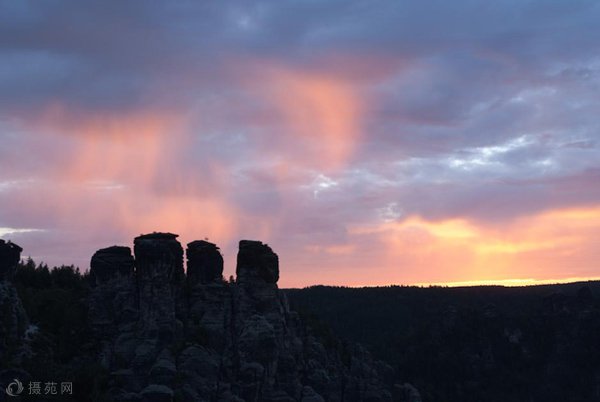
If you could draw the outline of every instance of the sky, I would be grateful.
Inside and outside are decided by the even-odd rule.
[[[23,246],[25,255],[52,265],[74,264],[86,270],[94,250],[116,244],[132,245],[133,237],[156,230],[177,233],[182,244],[206,238],[222,247],[226,276],[234,273],[238,240],[255,239],[268,243],[280,257],[281,286],[491,283],[518,284],[600,277],[600,6],[599,0],[403,1],[158,1],[0,0],[0,237]]]

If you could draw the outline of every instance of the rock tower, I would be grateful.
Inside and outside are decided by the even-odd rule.
[[[216,244],[200,240],[186,244],[187,272],[184,273],[183,249],[174,233],[150,233],[134,239],[134,255],[128,247],[114,246],[100,250],[92,257],[90,275],[94,287],[90,296],[90,324],[100,348],[100,361],[110,373],[108,396],[115,401],[261,401],[270,402],[367,401],[391,401],[390,388],[382,379],[391,368],[372,359],[368,352],[358,346],[346,345],[345,355],[338,349],[326,349],[289,307],[284,294],[278,290],[279,258],[268,245],[258,241],[242,240],[239,244],[235,284],[222,280],[223,258]]]

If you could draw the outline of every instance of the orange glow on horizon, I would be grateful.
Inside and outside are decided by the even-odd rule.
[[[598,278],[596,263],[598,255],[597,246],[594,241],[600,234],[600,206],[545,211],[535,215],[521,217],[509,222],[484,224],[464,219],[454,219],[438,221],[428,221],[418,217],[409,217],[402,221],[349,227],[349,235],[359,239],[365,236],[377,236],[383,247],[379,268],[373,267],[373,271],[377,272],[377,281],[357,283],[349,280],[348,285],[401,283],[408,284],[515,284],[553,283],[568,280],[585,280]],[[584,272],[589,275],[576,275]]]
[[[516,287],[557,284],[579,282],[596,281],[600,280],[600,276],[596,276],[592,277],[572,277],[556,279],[535,279],[531,278],[517,279],[480,280],[467,281],[451,282],[429,283],[416,283],[410,285],[414,286],[426,287],[431,286],[458,287],[481,286],[493,286]]]

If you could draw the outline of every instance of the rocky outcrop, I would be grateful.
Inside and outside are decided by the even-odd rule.
[[[192,286],[196,284],[207,284],[212,282],[221,280],[223,271],[223,258],[218,247],[214,244],[203,240],[188,243],[186,251],[187,261],[187,281]]]
[[[139,315],[137,296],[137,290],[134,273],[134,259],[129,247],[114,246],[99,250],[93,255],[90,265],[90,284],[94,287],[89,298],[89,323],[100,349],[99,358],[102,364],[107,367],[128,359],[127,355],[129,347],[124,348],[122,344],[124,340],[133,342],[133,335]]]
[[[99,250],[92,256],[90,267],[90,279],[93,285],[101,285],[113,281],[132,280],[134,271],[134,260],[131,251],[129,247],[115,246]]]
[[[17,292],[12,282],[18,264],[20,260],[21,247],[13,243],[0,240],[0,362],[4,365],[13,366],[18,366],[24,355],[27,354],[26,333],[29,326],[29,321]]]
[[[259,281],[263,281],[267,283],[273,284],[277,283],[279,276],[279,264],[278,257],[269,246],[259,241],[242,240],[239,244],[239,251],[237,259],[237,267],[236,272],[239,282],[251,284]]]
[[[9,281],[13,279],[16,269],[17,265],[20,260],[20,255],[22,251],[21,247],[11,242],[7,242],[1,239],[0,240],[0,281]]]
[[[194,241],[187,245],[187,276],[183,272],[183,252],[176,235],[168,233],[153,233],[134,239],[134,258],[128,248],[112,247],[98,251],[92,259],[90,275],[95,286],[90,297],[90,323],[101,346],[101,363],[111,372],[108,397],[116,401],[364,401],[391,401],[390,384],[385,383],[386,373],[392,368],[374,360],[367,351],[357,346],[348,346],[344,351],[324,346],[289,308],[286,298],[278,289],[279,269],[278,257],[269,246],[258,241],[241,240],[237,261],[237,278],[234,284],[222,280],[223,259],[216,245],[205,241]]]
[[[195,241],[188,244],[186,249],[187,261],[187,282],[188,300],[187,333],[197,342],[222,353],[231,341],[230,332],[228,325],[231,321],[232,309],[232,301],[230,289],[224,282],[222,277],[223,267],[223,258],[217,246],[207,241]]]
[[[182,285],[184,280],[183,257],[183,250],[180,243],[176,239],[177,235],[169,233],[152,233],[135,238],[134,245],[135,261],[141,319],[148,331],[157,331],[168,341],[174,336],[173,327],[178,326],[177,319],[183,315],[182,292]]]

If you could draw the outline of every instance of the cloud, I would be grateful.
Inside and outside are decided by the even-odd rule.
[[[380,259],[388,263],[370,270],[383,278],[395,277],[400,282],[418,282],[421,277],[421,283],[480,281],[526,278],[537,280],[565,277],[595,277],[595,260],[598,254],[590,238],[596,237],[600,228],[600,210],[595,206],[581,209],[559,209],[526,216],[511,222],[491,225],[484,225],[463,219],[456,219],[440,221],[428,221],[418,217],[411,217],[402,221],[353,226],[350,230],[350,236],[377,238],[382,255]]]
[[[600,8],[595,1],[522,2],[502,1],[483,5],[476,2],[387,1],[267,2],[228,1],[221,3],[127,1],[114,4],[57,0],[41,3],[0,1],[0,220],[0,228],[38,228],[39,232],[2,233],[24,244],[26,251],[53,264],[75,262],[85,268],[94,250],[115,242],[129,244],[133,236],[148,230],[178,231],[184,241],[207,237],[221,245],[226,255],[227,272],[232,273],[237,240],[244,237],[268,241],[283,258],[282,284],[295,285],[322,282],[347,284],[559,277],[586,277],[593,255],[585,236],[594,236],[596,228],[566,225],[570,211],[596,211],[599,204],[598,89],[600,82],[600,31],[597,27]],[[573,265],[559,255],[546,274],[536,271],[545,255],[554,256],[557,238],[545,229],[555,224],[577,234],[570,246]],[[558,263],[576,267],[562,275]],[[518,236],[523,227],[540,228]],[[497,263],[490,255],[505,251]],[[497,271],[480,271],[487,263]],[[479,249],[467,244],[475,238]]]

